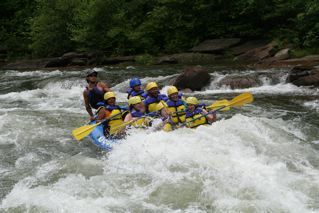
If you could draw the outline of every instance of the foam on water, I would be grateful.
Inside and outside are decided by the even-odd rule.
[[[318,170],[309,159],[314,157],[318,160],[318,155],[309,145],[305,144],[281,127],[290,125],[281,119],[274,120],[263,118],[252,118],[241,115],[237,115],[230,119],[218,121],[213,126],[201,127],[195,130],[191,129],[181,129],[171,133],[157,132],[146,134],[140,130],[132,130],[131,136],[124,140],[104,159],[99,160],[98,164],[104,164],[104,173],[92,173],[88,176],[74,170],[59,176],[59,171],[75,165],[55,161],[39,167],[34,176],[26,178],[18,182],[2,202],[0,209],[5,210],[14,209],[63,212],[148,211],[172,212],[177,210],[190,211],[212,211],[223,212],[227,211],[256,212],[312,212],[318,208],[319,189]],[[55,177],[59,177],[49,184],[45,181]]]
[[[34,71],[23,71],[23,72],[12,70],[8,70],[10,71],[6,71],[5,75],[7,76],[14,77],[41,77],[58,76],[62,76],[63,74],[63,72],[59,70],[51,71],[40,71],[42,70]]]
[[[178,74],[174,74],[174,75],[163,76],[153,77],[148,77],[142,78],[140,79],[143,85],[147,84],[149,82],[153,81],[157,82],[161,82],[166,81],[175,77]],[[129,83],[130,79],[127,80],[122,82],[111,88],[114,90],[126,92],[126,91],[129,87]]]
[[[27,105],[29,105],[28,109],[49,110],[75,110],[80,112],[83,111],[83,105],[82,94],[84,86],[84,82],[82,80],[78,81],[64,80],[65,81],[51,82],[47,83],[43,88],[38,88],[33,90],[29,90],[18,92],[11,92],[6,94],[0,95],[1,104],[6,104],[8,108],[6,110],[10,111],[12,106],[17,105],[14,103],[19,103],[23,102]]]
[[[255,94],[283,94],[290,95],[294,94],[305,95],[319,95],[319,90],[317,89],[311,89],[304,87],[298,87],[292,84],[288,83],[279,83],[281,84],[271,85],[264,85],[256,87],[253,87],[245,89],[232,89],[229,87],[223,87],[216,89],[208,89],[203,91],[195,92],[195,94],[204,94],[202,95],[209,94],[219,94],[236,93],[251,92]]]
[[[305,106],[315,110],[319,112],[319,100],[315,100],[313,101],[305,102],[304,105]]]

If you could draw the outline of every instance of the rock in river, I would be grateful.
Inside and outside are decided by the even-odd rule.
[[[211,77],[208,72],[208,71],[203,68],[199,66],[195,66],[197,67],[189,67],[184,70],[182,74],[179,75],[176,79],[173,85],[180,89],[190,89],[193,91],[198,91],[202,89],[202,88],[210,83],[210,79]]]
[[[232,89],[240,89],[252,87],[258,86],[260,83],[260,82],[257,75],[252,75],[254,76],[232,76],[226,77],[219,82],[220,86],[224,86],[223,85],[232,87],[230,88]]]
[[[287,82],[299,86],[314,86],[319,87],[319,68],[308,66],[299,66],[295,67],[291,70],[287,79]]]

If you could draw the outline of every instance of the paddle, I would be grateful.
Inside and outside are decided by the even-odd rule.
[[[211,105],[206,107],[207,110],[215,110],[221,107],[227,106],[224,108],[220,110],[222,111],[226,111],[230,110],[229,101],[225,99],[224,100],[220,100],[216,101]]]
[[[220,100],[216,101],[210,105],[205,107],[206,109],[210,110],[219,108],[223,106],[227,106],[226,108],[222,109],[222,111],[226,111],[230,110],[229,103],[229,101],[225,99],[224,100]],[[185,112],[188,110],[186,109],[184,110],[176,111],[169,114],[173,115]]]
[[[222,106],[218,108],[217,109],[212,111],[205,115],[200,116],[189,121],[184,123],[178,127],[182,127],[187,125],[191,123],[196,120],[206,116],[209,114],[212,114],[222,110],[225,108],[230,107],[237,107],[242,106],[249,103],[253,102],[253,97],[251,93],[242,93],[234,98],[230,101],[228,106]]]
[[[139,121],[137,120],[147,117],[151,115],[154,115],[154,112],[150,112],[152,113],[149,113],[143,116],[139,117],[127,122],[125,122],[117,126],[113,127],[110,131],[110,135],[117,133],[119,130],[123,129],[127,126],[135,122],[135,121]]]
[[[81,140],[90,134],[95,128],[97,126],[109,120],[110,120],[115,117],[125,112],[126,111],[119,113],[114,115],[95,124],[87,125],[77,128],[72,131],[72,134],[75,139],[79,141]]]

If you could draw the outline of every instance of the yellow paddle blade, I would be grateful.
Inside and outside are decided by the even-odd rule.
[[[209,110],[215,110],[220,108],[226,106],[225,108],[221,109],[221,111],[226,111],[230,110],[229,103],[229,101],[225,99],[223,100],[215,101],[212,105],[205,107]]]
[[[72,133],[73,137],[77,140],[81,140],[91,133],[95,127],[99,125],[101,123],[96,123],[98,124],[86,125],[73,130]]]
[[[229,103],[230,106],[235,107],[242,106],[249,103],[252,103],[254,99],[252,94],[247,92],[248,93],[243,93],[239,95],[232,99]]]
[[[136,121],[136,119],[133,119],[133,120],[126,122],[123,123],[117,126],[115,126],[111,128],[109,134],[110,132],[110,135],[116,134],[117,132],[123,129],[127,126]]]

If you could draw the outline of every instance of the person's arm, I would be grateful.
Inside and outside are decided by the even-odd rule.
[[[90,116],[90,120],[94,120],[95,119],[93,113],[93,112],[89,104],[89,100],[88,98],[87,91],[84,91],[83,93],[83,97],[86,110]]]
[[[161,116],[166,119],[170,117],[170,116],[167,109],[165,107],[161,109],[160,112]]]
[[[104,92],[110,92],[111,90],[106,83],[102,82],[99,82],[100,86],[102,87]]]
[[[125,117],[124,122],[127,122],[132,120],[133,118],[131,114],[132,113],[128,113]]]
[[[102,107],[98,112],[97,117],[97,121],[100,121],[106,118],[106,111],[104,107]]]
[[[215,114],[210,114],[205,110],[203,108],[202,114],[204,115],[208,115],[206,117],[208,122],[212,123],[216,121],[216,114],[214,113]]]

